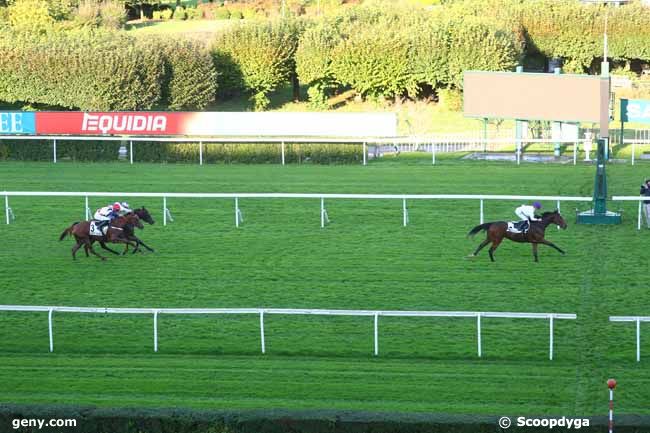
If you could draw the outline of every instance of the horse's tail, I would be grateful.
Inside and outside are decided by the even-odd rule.
[[[472,237],[478,233],[483,230],[488,230],[493,223],[489,222],[487,223],[481,224],[471,229],[467,236]]]
[[[64,230],[61,234],[59,238],[59,241],[63,240],[67,235],[71,234],[74,227],[79,222],[75,222],[69,227]]]

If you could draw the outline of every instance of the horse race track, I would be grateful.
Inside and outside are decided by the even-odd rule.
[[[573,211],[579,204],[563,204],[562,211],[570,227],[564,232],[550,226],[546,236],[568,252],[564,257],[546,247],[540,247],[540,263],[533,264],[530,246],[504,242],[496,253],[496,263],[489,263],[486,249],[474,260],[464,258],[483,238],[466,239],[465,233],[478,222],[478,201],[419,201],[409,203],[410,225],[402,228],[401,201],[328,200],[329,226],[319,228],[319,200],[241,199],[245,224],[235,229],[232,200],[169,199],[174,222],[162,227],[161,199],[128,199],[132,207],[147,206],[158,223],[138,233],[157,253],[110,258],[106,263],[79,253],[76,263],[70,257],[71,240],[57,241],[64,228],[83,217],[83,198],[12,197],[10,202],[17,218],[10,226],[0,225],[0,304],[117,307],[257,307],[346,309],[502,311],[576,313],[579,320],[556,321],[554,361],[548,361],[548,320],[484,319],[483,324],[483,359],[476,358],[476,321],[462,318],[380,318],[380,357],[373,357],[373,318],[306,316],[267,316],[266,321],[266,355],[260,355],[258,316],[159,316],[160,353],[152,353],[152,316],[55,313],[55,353],[48,353],[47,313],[0,312],[0,403],[64,403],[145,407],[335,409],[482,414],[516,414],[603,415],[607,408],[606,378],[618,378],[617,413],[650,414],[650,328],[642,324],[642,362],[635,363],[635,325],[608,322],[608,315],[650,315],[650,231],[636,231],[636,203],[609,206],[624,209],[624,225],[613,227],[576,226]],[[412,162],[380,162],[365,166],[239,166],[13,163],[0,163],[0,190],[167,192],[268,192],[592,195],[594,167],[486,163],[442,161],[438,166]],[[609,195],[635,195],[649,167],[609,166]],[[514,218],[515,202],[486,202],[485,221]],[[109,200],[91,199],[93,210]]]

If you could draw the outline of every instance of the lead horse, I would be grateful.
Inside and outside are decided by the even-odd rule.
[[[138,246],[129,239],[128,234],[129,227],[133,227],[144,228],[137,214],[128,214],[128,215],[116,218],[109,225],[105,236],[96,236],[90,234],[90,221],[85,221],[74,223],[63,231],[58,240],[62,240],[68,235],[74,236],[76,243],[72,248],[72,252],[73,260],[76,259],[76,252],[83,245],[86,253],[90,252],[102,260],[106,260],[106,258],[98,254],[92,247],[92,243],[95,241],[102,243],[106,241],[116,243],[123,243],[134,247]]]
[[[538,244],[548,245],[564,255],[566,253],[553,243],[545,239],[545,230],[549,225],[553,224],[557,225],[563,229],[567,229],[567,224],[560,214],[558,210],[542,213],[540,221],[532,221],[529,230],[525,233],[514,233],[508,231],[508,223],[504,221],[490,222],[479,225],[470,230],[467,236],[473,236],[484,229],[487,233],[487,237],[469,257],[475,257],[481,249],[491,242],[492,244],[489,250],[490,259],[494,262],[494,252],[498,247],[504,238],[517,242],[528,243],[532,243],[532,249],[535,262],[539,262],[538,255]]]

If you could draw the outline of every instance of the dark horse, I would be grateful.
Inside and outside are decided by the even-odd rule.
[[[469,257],[475,257],[481,249],[491,242],[492,244],[489,250],[490,260],[494,261],[494,252],[505,237],[506,238],[516,242],[525,242],[532,243],[532,249],[535,262],[538,262],[538,244],[542,244],[547,245],[555,249],[564,255],[564,251],[548,240],[544,239],[545,230],[549,225],[554,224],[559,226],[563,229],[567,229],[567,224],[560,214],[558,210],[551,212],[546,212],[541,215],[541,221],[532,221],[529,230],[525,233],[514,233],[507,231],[508,223],[503,221],[484,223],[473,228],[467,235],[472,236],[485,229],[487,233],[487,237]]]
[[[69,234],[74,236],[76,240],[76,244],[72,248],[73,259],[76,259],[76,251],[83,245],[87,255],[90,250],[90,252],[105,261],[106,258],[96,253],[92,247],[92,242],[97,241],[101,244],[105,242],[122,243],[136,247],[128,237],[128,232],[129,226],[133,227],[144,228],[137,214],[133,213],[125,216],[116,218],[110,223],[105,236],[98,236],[90,235],[90,221],[84,221],[75,223],[64,230],[60,236],[59,240],[63,240]]]
[[[133,253],[137,252],[140,245],[144,246],[148,250],[151,252],[155,252],[153,248],[151,248],[139,239],[134,233],[133,226],[129,225],[124,227],[126,236],[128,240],[136,242],[136,246],[133,251]],[[155,222],[147,209],[143,206],[144,207],[133,210],[134,213],[142,220],[146,222],[152,226]],[[126,244],[124,252],[121,254],[125,254],[128,250],[129,244]],[[102,247],[117,254],[118,253],[102,245]]]

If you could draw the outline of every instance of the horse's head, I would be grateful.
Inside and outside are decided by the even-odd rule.
[[[134,213],[132,213],[125,216],[125,224],[133,225],[134,226],[140,229],[143,229],[144,227],[138,215]]]
[[[142,208],[136,209],[134,211],[135,214],[142,220],[146,222],[151,225],[155,223],[155,222],[147,209],[143,206]]]
[[[557,209],[552,212],[545,212],[542,216],[542,220],[547,222],[549,224],[553,224],[557,225],[563,229],[567,229],[567,224]]]

